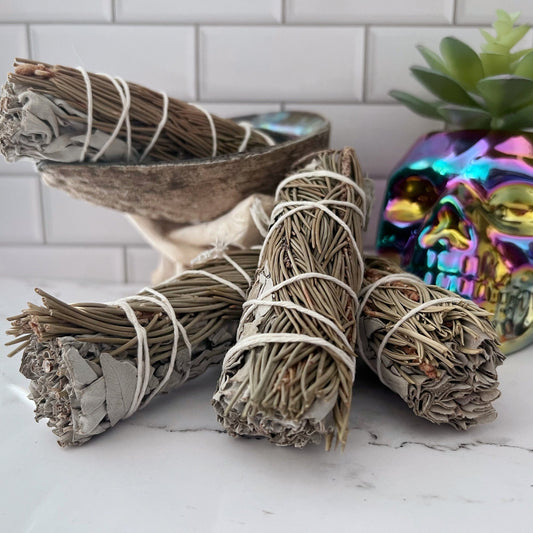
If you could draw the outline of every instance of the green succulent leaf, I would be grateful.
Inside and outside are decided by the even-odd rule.
[[[509,50],[515,46],[527,33],[529,31],[529,27],[526,25],[522,25],[512,29],[511,31],[501,39],[501,45],[508,46]]]
[[[505,46],[498,41],[493,43],[487,44],[488,45],[482,47],[482,50],[487,53],[494,53],[503,54],[508,56],[509,54],[509,47]]]
[[[434,70],[440,71],[441,73],[449,75],[449,72],[444,62],[439,55],[421,44],[416,47],[425,60],[430,68]]]
[[[486,41],[481,47],[484,52],[509,54],[511,49],[525,36],[529,29],[529,25],[514,26],[514,25],[520,13],[508,13],[502,10],[497,10],[497,20],[493,23],[493,27],[496,32],[496,37],[484,30],[480,30]]]
[[[495,43],[496,41],[496,37],[491,34],[486,30],[482,29],[480,29],[480,32],[487,42],[482,45],[482,49],[488,42],[488,44]]]
[[[438,112],[447,123],[462,129],[488,129],[490,126],[492,117],[490,113],[481,109],[449,104],[438,106]]]
[[[510,130],[524,130],[533,128],[533,104],[526,106],[513,113],[508,114],[504,116],[493,119],[491,126],[492,129]]]
[[[480,80],[477,85],[477,89],[479,93],[484,99],[489,110],[495,116],[499,117],[533,102],[533,80],[526,78],[509,75],[501,75],[487,78]]]
[[[470,46],[460,40],[453,37],[445,37],[440,44],[440,50],[449,71],[454,78],[465,87],[470,90],[474,89],[477,83],[484,75],[483,65],[479,56]]]
[[[531,50],[523,56],[520,61],[516,63],[513,74],[517,76],[533,79],[533,50]]]
[[[518,51],[511,54],[510,55],[511,63],[515,63],[524,56],[528,54],[529,52],[533,51],[533,48],[529,48],[527,49],[523,49]]]
[[[497,20],[493,25],[493,27],[496,31],[498,39],[505,35],[507,35],[512,28],[513,24],[512,21],[508,20]]]
[[[497,19],[493,25],[493,31],[480,30],[485,40],[481,47],[481,52],[477,52],[465,43],[454,37],[445,37],[440,44],[440,54],[422,46],[417,47],[429,67],[415,66],[411,68],[413,75],[438,101],[429,102],[402,91],[391,91],[391,95],[410,109],[423,116],[435,119],[442,118],[454,127],[471,128],[496,128],[500,129],[533,128],[533,48],[511,51],[529,30],[529,25],[516,25],[519,14],[497,10]]]
[[[510,59],[508,54],[497,53],[493,52],[481,52],[480,55],[480,59],[483,65],[485,76],[489,77],[498,75],[508,73],[510,68]]]
[[[467,92],[459,83],[449,76],[423,67],[413,66],[411,70],[413,74],[420,83],[426,87],[429,91],[442,100],[455,104],[468,106],[479,107],[477,103],[471,98]]]
[[[422,116],[433,119],[442,120],[442,118],[437,110],[437,104],[433,103],[427,102],[415,96],[405,92],[397,90],[393,90],[388,93],[394,98],[416,113]]]
[[[504,36],[510,29],[512,29],[517,19],[519,18],[520,12],[513,12],[509,13],[502,9],[496,9],[497,20],[493,24],[493,28],[499,33],[498,28],[503,28],[503,32]]]

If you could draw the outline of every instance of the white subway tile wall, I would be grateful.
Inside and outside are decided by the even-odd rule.
[[[431,24],[452,23],[454,4],[453,0],[433,0],[424,2],[419,0],[402,0],[401,2],[390,0],[330,0],[326,3],[322,0],[286,0],[286,21],[290,23],[321,24]]]
[[[208,100],[232,100],[268,101],[273,99],[284,101],[324,101],[349,100],[358,101],[362,98],[364,55],[364,28],[358,27],[229,26],[206,26],[200,28],[199,73],[200,99]]]
[[[119,282],[125,280],[125,253],[123,247],[83,246],[31,245],[27,246],[14,245],[0,247],[0,276],[27,277],[42,279],[59,279],[82,280],[109,281]]]
[[[120,76],[129,81],[145,84],[157,89],[166,91],[169,95],[188,100],[195,99],[196,76],[195,29],[187,26],[164,26],[101,24],[60,25],[48,24],[46,25],[30,25],[31,57],[50,63],[58,63],[74,66],[84,66],[88,71],[103,72]]]
[[[421,96],[424,95],[424,90],[411,74],[409,67],[415,64],[425,65],[423,58],[417,50],[415,45],[422,44],[434,50],[438,50],[441,39],[451,34],[451,27],[416,27],[412,26],[396,27],[381,27],[373,26],[368,29],[367,56],[366,96],[369,102],[384,102],[393,100],[388,94],[391,88],[398,88]],[[477,28],[453,28],[453,35],[477,49],[484,40]]]
[[[369,175],[376,179],[386,178],[400,158],[419,136],[433,130],[442,129],[442,123],[437,121],[425,119],[411,112],[399,104],[305,104],[295,105],[289,104],[286,109],[307,110],[318,113],[329,119],[332,125],[331,146],[337,148],[345,146],[354,146],[363,168]]]
[[[151,248],[145,247],[128,247],[126,258],[127,271],[126,273],[128,281],[133,282],[145,283],[151,279],[151,275],[157,266],[159,261],[159,254]]]
[[[419,135],[441,127],[438,122],[421,119],[394,102],[387,94],[393,88],[422,93],[410,75],[409,66],[423,63],[414,45],[422,43],[436,50],[441,37],[452,34],[477,47],[482,40],[478,30],[491,24],[497,8],[523,12],[523,20],[533,23],[532,0],[403,0],[266,0],[258,3],[247,0],[97,0],[90,2],[66,0],[0,0],[0,72],[8,73],[15,57],[26,57],[119,75],[182,99],[197,102],[225,117],[286,109],[309,110],[323,114],[332,122],[332,146],[354,146],[368,175],[375,181],[376,198],[365,241],[366,249],[373,249],[387,176],[400,157]],[[128,281],[147,284],[158,257],[122,214],[73,199],[40,183],[31,162],[7,163],[0,156],[0,276]],[[531,31],[527,38],[530,46],[533,40]]]
[[[0,3],[0,16],[2,22],[26,22],[30,23],[41,22],[112,22],[112,3],[108,0],[93,0],[88,2],[72,0],[21,0],[17,1],[13,0],[2,0]]]
[[[260,23],[273,24],[280,23],[282,19],[282,0],[264,0],[255,2],[248,0],[202,0],[198,1],[186,0],[135,0],[115,0],[116,6],[116,22],[134,22],[143,24],[151,22],[164,22],[197,24],[202,23],[217,24],[230,23],[251,24]]]
[[[73,198],[63,191],[43,186],[44,233],[46,242],[52,244],[143,244],[143,239],[133,226],[121,212],[94,205],[82,200]]]
[[[12,244],[22,243],[27,244],[43,243],[42,213],[41,206],[39,177],[35,176],[20,176],[14,177],[0,176],[0,216],[3,222],[0,226],[0,242]]]
[[[524,22],[533,23],[533,2],[530,0],[456,0],[457,4],[456,9],[456,24],[491,24],[494,19],[494,15],[497,9],[504,9],[510,12],[521,12],[520,20]]]
[[[13,2],[7,2],[0,0],[0,59],[1,79],[9,71],[15,57],[28,57],[29,53],[28,40],[28,33],[26,24],[1,24],[6,20],[3,13],[16,4]],[[9,164],[5,162],[4,158],[0,155],[0,173],[9,174],[22,174],[26,172],[33,173],[33,167],[31,163],[26,162],[22,162],[14,164]],[[3,8],[6,3],[6,9]]]

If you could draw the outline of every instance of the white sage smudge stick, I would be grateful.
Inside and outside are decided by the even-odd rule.
[[[260,131],[252,129],[248,123],[238,123],[212,115],[201,106],[170,98],[166,94],[101,73],[88,73],[81,67],[73,68],[25,59],[16,59],[14,72],[9,74],[0,99],[0,151],[9,162],[24,158],[65,162],[122,162],[135,163],[173,160],[194,157],[210,157],[260,148],[273,144],[272,139]]]
[[[244,307],[236,345],[227,353],[213,403],[219,420],[231,436],[264,436],[276,444],[300,447],[325,437],[327,450],[335,439],[343,445],[346,441],[354,375],[357,295],[363,276],[363,262],[360,251],[362,244],[361,235],[366,212],[363,176],[354,151],[347,149],[323,152],[307,158],[308,164],[280,183],[270,225],[259,260],[258,273]]]
[[[233,344],[245,294],[257,265],[258,251],[238,251],[213,259],[151,289],[146,289],[137,295],[110,304],[92,303],[67,304],[37,289],[43,300],[43,306],[29,304],[29,308],[17,316],[9,318],[12,323],[8,333],[18,337],[7,344],[20,344],[10,355],[24,349],[20,371],[30,380],[30,397],[35,403],[36,421],[46,417],[61,446],[78,445],[103,432],[146,405],[157,395],[177,388],[184,382],[201,374],[210,366],[218,363]]]
[[[504,360],[489,314],[474,303],[440,287],[427,285],[415,276],[406,273],[395,264],[385,258],[367,257],[365,261],[365,276],[361,292],[358,322],[357,353],[379,377],[384,384],[402,398],[415,414],[438,424],[448,424],[458,429],[466,429],[474,425],[491,421],[497,416],[492,402],[500,396],[496,369]]]

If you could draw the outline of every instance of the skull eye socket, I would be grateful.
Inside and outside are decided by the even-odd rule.
[[[533,236],[533,186],[523,183],[519,184],[515,183],[513,184],[501,185],[487,198],[487,207],[491,221],[497,226],[502,226],[505,230],[513,233],[522,235]]]
[[[395,182],[391,187],[390,195],[385,208],[385,218],[391,222],[404,225],[410,224],[422,220],[438,199],[438,191],[429,179],[418,175],[411,175]]]

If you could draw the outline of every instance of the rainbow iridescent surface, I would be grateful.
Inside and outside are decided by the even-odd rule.
[[[399,257],[403,266],[429,283],[439,285],[472,300],[494,314],[494,323],[501,339],[504,352],[511,353],[533,342],[533,135],[491,131],[458,131],[433,133],[420,138],[393,172],[388,184],[377,241],[377,249],[382,254]]]

